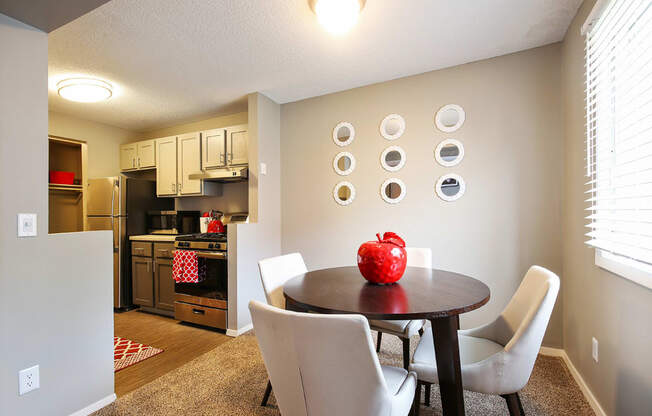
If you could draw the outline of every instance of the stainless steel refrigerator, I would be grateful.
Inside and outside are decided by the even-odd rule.
[[[121,175],[120,176],[90,179],[88,184],[87,217],[89,230],[113,230],[113,272],[114,308],[121,309],[132,306],[131,271],[129,236],[147,233],[147,210],[169,210],[174,209],[174,198],[156,198],[156,185],[154,181],[132,178]]]

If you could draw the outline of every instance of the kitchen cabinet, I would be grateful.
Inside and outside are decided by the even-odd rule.
[[[133,301],[136,305],[152,307],[154,306],[154,287],[153,262],[151,257],[141,257],[132,255],[132,281]]]
[[[178,173],[179,195],[195,195],[202,193],[202,180],[196,179],[189,179],[189,174],[201,171],[201,146],[200,133],[191,133],[178,136]]]
[[[137,153],[137,143],[131,143],[129,144],[124,144],[120,146],[120,168],[122,171],[129,170],[135,170],[137,167],[136,163]]]
[[[120,167],[121,171],[131,171],[143,169],[150,169],[156,167],[155,148],[155,140],[144,140],[139,142],[124,144],[120,146]]]
[[[174,316],[175,284],[172,274],[172,267],[174,247],[173,243],[155,243],[140,241],[132,241],[132,278],[133,300],[134,304],[140,305],[142,310],[168,316]]]
[[[176,196],[178,192],[177,177],[177,136],[156,139],[156,160],[157,172],[156,176],[157,184],[157,196]]]
[[[156,166],[157,196],[167,196],[171,197],[194,196],[219,195],[221,191],[220,183],[206,182],[200,179],[189,179],[190,175],[201,171],[201,134],[197,132],[176,136],[156,139]]]
[[[248,134],[247,125],[238,125],[224,128],[209,130],[201,132],[202,143],[201,147],[202,155],[202,170],[233,166],[248,165]]]
[[[248,164],[248,136],[247,125],[241,125],[239,126],[228,127],[226,130],[226,149],[227,165],[244,165]]]

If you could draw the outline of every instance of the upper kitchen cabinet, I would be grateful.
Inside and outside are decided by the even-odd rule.
[[[177,136],[156,139],[156,152],[155,150],[157,171],[156,170],[157,196],[176,196],[178,192],[177,173]]]
[[[226,147],[227,165],[248,165],[248,142],[247,125],[228,127],[226,130]]]
[[[201,171],[201,145],[200,132],[156,139],[156,167],[157,195],[174,197],[189,196],[217,195],[222,191],[219,183],[206,183],[200,179],[190,179],[189,175]]]
[[[248,164],[248,144],[247,125],[240,125],[229,127],[210,130],[201,132],[202,140],[202,170],[220,168],[231,166],[240,166]]]
[[[195,133],[191,133],[178,136],[178,164],[177,169],[178,173],[179,195],[188,195],[201,194],[203,181],[198,179],[189,179],[189,174],[201,171],[201,147],[200,132]]]
[[[214,129],[201,132],[202,140],[202,165],[204,169],[218,168],[226,166],[226,130],[222,128],[223,129]]]
[[[156,167],[156,149],[155,140],[145,140],[139,142],[124,144],[120,146],[120,167],[122,171],[131,171],[143,169],[151,169]]]

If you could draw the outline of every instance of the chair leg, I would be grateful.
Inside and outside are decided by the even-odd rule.
[[[501,395],[506,401],[510,416],[526,416],[522,406],[518,392],[510,394]]]
[[[377,336],[377,342],[376,351],[377,353],[380,352],[381,343],[382,337],[382,332],[378,331]]]
[[[267,404],[270,394],[272,391],[272,386],[270,381],[268,379],[268,382],[266,388],[261,404],[262,407],[265,407]]]
[[[418,381],[417,384],[412,408],[412,412],[411,412],[413,416],[419,416],[421,397],[421,389],[422,385]]]
[[[431,389],[432,384],[428,383],[426,384],[425,385],[425,405],[426,407],[430,407],[430,403]]]
[[[403,365],[406,370],[408,370],[410,359],[409,352],[410,354],[410,339],[408,338],[401,338],[403,346]]]

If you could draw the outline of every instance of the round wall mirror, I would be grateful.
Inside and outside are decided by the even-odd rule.
[[[439,109],[435,116],[435,123],[438,129],[444,132],[452,132],[458,130],[463,124],[465,120],[465,112],[461,106],[454,104],[448,104]]]
[[[393,140],[397,139],[402,136],[405,130],[406,125],[405,121],[403,117],[397,114],[390,114],[383,119],[380,126],[380,132],[383,137],[388,140]]]
[[[354,140],[355,136],[355,130],[352,124],[348,122],[340,122],[334,129],[332,134],[333,140],[338,146],[345,146],[350,144]]]
[[[344,206],[352,203],[355,198],[356,193],[353,185],[349,182],[344,181],[338,183],[335,187],[333,191],[333,196],[335,201],[339,204]]]
[[[405,152],[401,147],[397,146],[390,146],[384,150],[381,154],[380,161],[382,167],[386,170],[391,172],[400,170],[405,164],[406,160],[406,156]]]
[[[446,139],[438,144],[435,150],[435,158],[440,165],[448,167],[454,166],[460,163],[464,156],[464,148],[461,142],[455,139]]]
[[[406,187],[403,181],[397,178],[390,178],[385,181],[381,186],[380,191],[381,196],[387,203],[394,204],[399,203],[405,197],[406,193]]]
[[[435,190],[438,196],[445,201],[454,201],[460,198],[464,194],[466,185],[463,178],[456,174],[447,174],[440,177],[435,186]]]
[[[333,167],[336,173],[343,176],[349,175],[355,169],[356,163],[355,157],[349,152],[340,152],[334,157],[333,162]]]

